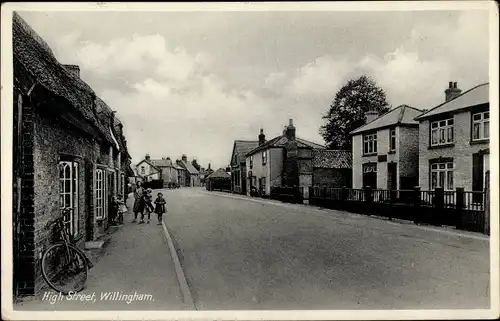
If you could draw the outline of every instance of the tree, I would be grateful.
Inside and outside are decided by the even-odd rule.
[[[200,170],[200,165],[198,164],[196,159],[193,159],[192,162],[193,167],[195,167],[199,172]]]
[[[351,131],[363,125],[366,121],[365,112],[369,110],[374,110],[381,114],[386,112],[391,108],[387,102],[385,91],[376,85],[375,81],[366,75],[363,75],[358,78],[349,80],[336,94],[327,114],[321,118],[325,119],[325,123],[320,129],[320,133],[325,140],[328,149],[342,149],[351,150],[351,138],[349,134]]]

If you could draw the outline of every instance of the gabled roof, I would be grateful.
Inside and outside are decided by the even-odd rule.
[[[230,179],[231,177],[231,175],[226,172],[225,169],[221,168],[219,168],[219,169],[208,176],[207,175],[207,179],[213,179],[217,178],[222,179]]]
[[[312,153],[313,159],[313,167],[320,168],[350,169],[352,168],[352,152],[347,150],[331,150],[313,149]]]
[[[457,111],[465,108],[489,103],[489,83],[484,83],[470,89],[464,92],[458,96],[433,108],[425,113],[418,116],[415,120],[421,121],[429,117],[440,114],[444,113]]]
[[[245,156],[250,156],[260,151],[270,148],[283,148],[288,141],[287,135],[280,135],[268,141],[247,153]],[[296,139],[297,145],[300,148],[325,149],[325,146],[305,140],[297,137]]]
[[[249,152],[258,147],[259,141],[255,141],[235,140],[233,147],[233,156],[235,152],[236,153],[240,162],[244,162],[245,160],[245,155]]]
[[[160,168],[154,165],[152,162],[145,159],[143,159],[143,160],[139,162],[136,166],[136,167],[143,163],[146,163],[158,171],[160,171]]]
[[[183,167],[191,174],[199,174],[198,170],[189,162],[185,162],[181,160],[180,160],[178,164],[179,165]]]
[[[422,110],[409,106],[405,105],[401,105],[397,107],[392,109],[370,122],[355,129],[349,135],[358,134],[362,132],[384,128],[389,126],[405,124],[408,125],[418,125],[418,122],[413,119],[422,113]]]

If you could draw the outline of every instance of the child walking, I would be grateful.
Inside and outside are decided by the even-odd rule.
[[[164,198],[162,193],[158,193],[157,198],[155,201],[155,212],[158,216],[158,225],[161,225],[162,223],[162,216],[165,212],[166,214],[166,202]]]
[[[152,190],[149,188],[148,188],[145,195],[144,196],[145,206],[145,210],[148,216],[148,219],[147,224],[150,224],[150,220],[151,212],[153,212],[154,211],[154,207],[152,203]],[[141,224],[145,223],[144,220],[144,212],[142,212],[141,215],[141,221],[138,223]]]

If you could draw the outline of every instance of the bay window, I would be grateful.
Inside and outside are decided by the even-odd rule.
[[[443,120],[431,122],[431,146],[437,146],[446,144],[453,143],[454,139],[454,130],[453,125],[454,123],[452,118],[450,119]]]
[[[472,121],[473,119],[472,128],[472,141],[477,140],[488,139],[489,137],[489,112],[480,112],[482,113],[477,113],[472,115]]]

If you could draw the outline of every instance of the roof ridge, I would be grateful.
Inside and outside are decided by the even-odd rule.
[[[462,96],[479,87],[490,84],[488,83],[490,82],[487,82],[480,84],[473,87],[463,92],[459,95],[434,107],[422,114],[414,118],[414,120],[418,119],[436,109]]]
[[[398,106],[390,109],[386,112],[374,119],[369,122],[368,122],[361,126],[352,130],[349,134],[362,128],[385,116],[389,114],[397,109],[402,107],[402,105],[400,105]]]

